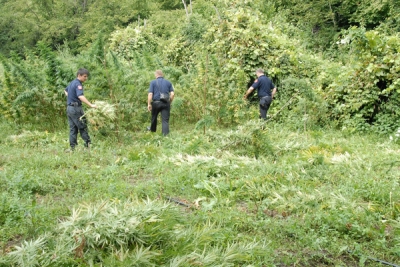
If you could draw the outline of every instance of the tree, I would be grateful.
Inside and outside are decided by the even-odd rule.
[[[100,31],[105,35],[109,35],[111,32],[119,27],[125,27],[134,22],[140,23],[141,20],[148,18],[151,13],[153,6],[151,1],[131,0],[96,0],[96,3],[89,6],[87,14],[85,12],[84,21],[80,29],[80,36],[79,43],[83,46],[90,42],[96,40],[98,32]]]
[[[31,9],[31,5],[26,3],[25,1],[2,1],[0,8],[1,15],[0,18],[0,53],[7,54],[12,50],[20,52],[24,51],[24,47],[33,47],[40,38],[41,30],[39,25],[42,20],[41,16]]]
[[[292,0],[278,0],[275,4],[278,10],[288,14],[288,18],[306,31],[309,35],[309,40],[315,45],[320,48],[325,48],[329,46],[334,42],[333,38],[342,30],[346,30],[351,26],[362,26],[369,30],[382,25],[389,24],[398,28],[396,24],[398,16],[399,6],[396,0],[339,0],[306,0],[302,1]]]

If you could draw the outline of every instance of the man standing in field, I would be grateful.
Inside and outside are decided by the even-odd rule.
[[[92,108],[96,108],[96,106],[88,101],[84,95],[82,82],[83,83],[88,79],[89,73],[88,69],[80,68],[77,73],[77,78],[70,83],[65,90],[65,93],[67,97],[67,115],[69,123],[70,132],[69,139],[71,150],[73,150],[77,144],[77,135],[79,130],[81,136],[85,143],[84,146],[88,148],[91,142],[89,135],[85,117],[81,118],[84,114],[82,107],[82,102],[86,103],[86,104]]]
[[[162,125],[162,133],[165,137],[169,132],[169,124],[170,110],[171,104],[174,98],[174,89],[170,81],[163,78],[163,72],[160,70],[155,70],[155,77],[156,79],[150,82],[150,86],[148,92],[148,110],[152,115],[150,131],[156,132],[158,114],[161,113]]]
[[[273,98],[276,93],[276,88],[274,84],[272,83],[271,79],[264,75],[264,70],[260,69],[257,69],[256,72],[257,77],[258,77],[253,84],[247,91],[245,94],[244,99],[248,99],[247,98],[251,92],[255,89],[257,89],[257,93],[260,101],[259,103],[260,113],[260,118],[266,120],[267,113],[270,106],[272,102]]]

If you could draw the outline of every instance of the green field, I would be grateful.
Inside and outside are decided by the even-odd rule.
[[[93,145],[89,151],[80,146],[74,153],[64,152],[68,147],[68,131],[52,132],[25,131],[3,124],[0,129],[3,137],[0,143],[0,243],[2,250],[0,266],[383,266],[377,259],[399,265],[400,247],[400,147],[397,140],[371,135],[359,135],[337,130],[309,131],[295,130],[286,125],[270,122],[265,126],[256,121],[249,121],[243,125],[230,129],[207,129],[205,134],[191,126],[171,128],[171,134],[165,138],[149,132],[124,132],[113,138],[92,131]]]

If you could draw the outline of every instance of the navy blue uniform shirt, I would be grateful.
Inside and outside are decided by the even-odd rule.
[[[83,86],[80,80],[79,79],[75,79],[69,84],[65,90],[68,94],[67,99],[67,105],[69,105],[74,102],[78,102],[80,106],[82,103],[78,96],[80,96],[84,95],[83,90]]]
[[[260,75],[257,80],[253,83],[252,87],[257,90],[258,97],[261,98],[267,96],[272,96],[272,89],[276,88],[275,87],[271,80],[267,77],[264,75]]]
[[[160,92],[162,93],[169,94],[169,93],[174,91],[172,84],[167,80],[166,80],[161,77],[158,78],[150,82],[150,87],[148,91],[148,93],[153,93],[153,101],[160,101]]]

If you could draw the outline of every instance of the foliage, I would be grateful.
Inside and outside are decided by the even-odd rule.
[[[43,238],[36,239],[38,240],[28,242],[26,241],[25,240],[21,246],[16,246],[16,250],[10,253],[10,255],[13,259],[14,262],[19,266],[36,266],[40,265],[40,261],[38,260],[38,256],[41,252],[43,248],[44,242],[45,242]]]
[[[49,122],[54,130],[59,124],[51,119],[63,116],[62,106],[62,90],[72,77],[72,71],[83,66],[89,69],[93,75],[86,85],[89,98],[110,101],[117,109],[116,132],[122,128],[139,130],[149,118],[144,108],[147,88],[154,69],[161,68],[174,84],[177,94],[173,109],[173,115],[177,120],[198,123],[198,127],[205,129],[214,125],[227,126],[239,124],[248,117],[258,117],[257,106],[243,101],[242,96],[254,79],[254,70],[260,67],[265,69],[279,90],[270,111],[273,119],[287,122],[297,128],[317,127],[327,125],[345,126],[351,130],[372,130],[383,133],[390,133],[398,123],[396,95],[397,78],[396,73],[397,37],[378,32],[353,29],[343,33],[340,42],[340,57],[333,52],[342,63],[326,59],[304,48],[299,37],[305,37],[282,19],[285,13],[275,16],[272,10],[288,6],[291,2],[267,3],[268,8],[261,8],[261,2],[236,1],[231,3],[197,1],[193,6],[193,10],[187,18],[183,10],[161,11],[152,14],[149,21],[136,23],[130,18],[120,17],[121,25],[128,26],[116,30],[109,35],[116,25],[89,37],[93,45],[76,57],[66,42],[56,53],[43,43],[39,43],[36,50],[25,50],[24,58],[14,53],[11,58],[2,58],[4,72],[1,95],[2,117],[22,123]],[[345,25],[341,20],[351,15],[347,13],[355,8],[352,2],[340,3],[309,3],[296,3],[294,10],[301,9],[308,13],[306,6],[326,11],[311,13],[308,22],[316,24],[329,9],[332,14],[322,18],[337,23],[337,30]],[[132,3],[103,3],[95,7],[91,3],[83,4],[81,16],[93,15],[111,4],[110,14],[120,7],[128,8]],[[43,1],[36,8],[49,8],[43,15],[50,18],[58,12],[58,1],[53,4]],[[141,10],[143,16],[150,16],[150,10],[155,7],[149,1]],[[382,4],[387,6],[387,12],[392,12],[393,5],[387,1]],[[42,90],[43,84],[40,75],[46,78],[46,90]],[[37,65],[43,66],[41,73],[34,71]],[[165,24],[165,19],[172,16],[177,18]],[[171,8],[177,3],[166,2]],[[369,9],[365,6],[360,11]]]
[[[22,125],[29,122],[38,127],[52,129],[59,128],[65,117],[65,99],[64,90],[68,83],[74,79],[74,73],[78,68],[85,67],[91,72],[90,78],[85,84],[85,96],[92,101],[105,99],[114,105],[118,117],[115,121],[115,127],[118,131],[118,124],[128,128],[134,125],[137,129],[147,118],[147,113],[145,109],[140,109],[146,99],[146,90],[151,79],[151,73],[155,70],[156,60],[147,52],[147,58],[142,59],[136,51],[134,62],[127,62],[120,59],[112,52],[107,53],[101,45],[103,40],[99,39],[91,50],[84,52],[79,58],[70,60],[71,53],[68,49],[61,52],[58,56],[43,44],[39,45],[37,51],[27,51],[27,59],[24,60],[17,56],[13,59],[8,59],[3,58],[4,74],[5,79],[0,96],[1,115],[6,119]],[[102,128],[97,121],[93,126],[96,131]],[[40,65],[40,72],[33,71]],[[151,67],[151,72],[147,69]]]
[[[93,127],[96,131],[102,128],[109,128],[113,129],[115,127],[114,122],[116,118],[115,107],[112,105],[106,102],[102,101],[95,101],[96,108],[88,110],[80,119],[82,119],[82,117],[86,117],[91,127]]]
[[[45,0],[37,0],[29,2],[19,0],[15,1],[2,1],[1,10],[3,15],[0,19],[0,53],[9,54],[12,50],[22,54],[25,48],[31,49],[35,47],[38,41],[43,41],[49,44],[53,49],[66,43],[70,46],[75,54],[79,52],[89,43],[94,42],[97,38],[99,32],[107,36],[113,31],[119,27],[124,27],[134,22],[140,23],[145,19],[149,17],[152,12],[156,11],[160,8],[168,10],[170,9],[183,8],[182,2],[176,0],[130,1],[126,0],[122,1],[86,0],[57,0],[53,1]]]
[[[281,107],[285,109],[274,117],[275,120],[279,120],[286,123],[294,128],[306,130],[308,127],[313,128],[317,128],[321,126],[328,126],[332,125],[330,119],[328,103],[322,98],[321,93],[318,89],[313,89],[310,79],[299,79],[290,76],[281,81],[281,85],[279,101],[284,105]]]
[[[76,1],[71,0],[65,1],[59,1],[37,0],[28,3],[24,1],[3,1],[2,12],[4,20],[1,26],[3,39],[1,43],[1,52],[7,54],[11,51],[16,51],[22,54],[25,48],[31,49],[35,47],[38,41],[45,41],[50,44],[54,48],[67,40],[74,49],[78,48],[77,38],[80,30],[80,24],[84,22],[84,14],[87,10],[87,4],[91,2],[86,0]]]
[[[214,246],[208,246],[210,235],[217,232],[218,228],[211,224],[185,229],[184,225],[179,224],[179,214],[167,205],[147,200],[143,204],[138,201],[127,201],[105,202],[94,205],[83,205],[79,209],[72,209],[72,215],[60,223],[55,236],[41,237],[35,241],[27,242],[20,246],[16,246],[14,251],[9,253],[10,262],[22,266],[34,265],[49,266],[64,265],[83,260],[92,264],[99,261],[110,264],[141,266],[160,266],[161,262],[170,261],[173,266],[182,266],[181,263],[188,264],[205,264],[209,266],[217,264],[228,265],[241,262],[251,258],[251,254],[256,251],[258,244],[254,243],[243,244],[239,243],[229,243],[224,247]],[[167,259],[172,256],[167,254],[170,250],[178,252],[178,256]],[[162,251],[168,252],[162,256]]]
[[[332,112],[336,119],[345,126],[358,130],[368,130],[371,124],[373,130],[380,133],[390,133],[396,129],[400,121],[400,114],[397,107],[399,106],[400,82],[398,71],[400,65],[399,54],[400,50],[398,36],[386,36],[374,31],[367,31],[362,28],[353,28],[343,34],[343,40],[338,44],[350,50],[350,55],[356,58],[356,64],[341,74],[335,82],[329,85],[328,101],[331,106]]]
[[[89,7],[85,15],[86,20],[80,28],[81,34],[81,45],[85,45],[96,40],[98,32],[101,31],[103,34],[108,35],[119,27],[125,27],[135,22],[139,24],[141,19],[146,19],[150,14],[152,7],[152,1],[143,1],[137,0],[133,1],[129,0],[119,1],[111,0],[98,0],[87,6]]]
[[[373,0],[351,1],[353,0],[343,1],[336,0],[330,1],[310,1],[281,0],[275,1],[275,5],[278,10],[285,13],[290,20],[296,23],[299,27],[304,29],[304,36],[309,45],[322,50],[330,47],[341,30],[345,30],[352,26],[362,26],[370,30],[376,27],[382,28],[391,33],[398,32],[398,28],[395,24],[397,20],[394,14],[399,11],[395,0]]]
[[[31,51],[27,51],[26,56],[26,60],[22,60],[18,55],[14,55],[13,60],[7,60],[3,58],[2,62],[4,67],[5,84],[2,89],[2,93],[0,96],[0,106],[2,115],[7,119],[15,121],[19,123],[25,123],[29,121],[35,121],[40,124],[45,125],[54,129],[58,122],[56,118],[62,114],[64,104],[63,91],[59,89],[66,86],[70,72],[62,68],[61,64],[57,59],[55,53],[50,50],[45,44],[39,43],[36,54]],[[32,71],[39,66],[41,67],[41,72]],[[42,61],[38,60],[37,57],[41,57]]]
[[[212,26],[207,31],[204,36],[208,44],[203,45],[203,49],[207,49],[208,56],[200,52],[201,57],[195,57],[197,62],[193,88],[190,93],[197,99],[203,99],[199,102],[204,103],[205,107],[196,106],[189,109],[196,110],[195,114],[204,114],[214,117],[218,124],[226,125],[239,122],[245,118],[254,115],[246,111],[246,104],[242,99],[244,92],[253,82],[255,68],[265,68],[267,73],[278,87],[278,99],[276,108],[283,104],[280,94],[289,94],[279,87],[284,77],[291,75],[299,79],[317,78],[318,70],[324,62],[312,56],[306,55],[300,46],[296,47],[297,41],[281,32],[281,25],[277,23],[263,24],[262,15],[246,6],[237,4],[237,6],[226,9],[219,17],[214,19]],[[214,98],[216,101],[207,101]],[[200,109],[205,108],[206,113]],[[193,61],[193,56],[188,58]],[[178,50],[185,52],[187,50]]]
[[[360,2],[357,6],[357,10],[350,18],[351,21],[357,21],[360,25],[365,27],[370,30],[374,29],[375,27],[380,28],[386,28],[387,32],[393,33],[398,32],[398,26],[396,25],[397,17],[393,15],[399,11],[399,8],[395,0],[375,1],[364,1],[366,0]]]
[[[117,30],[112,33],[110,39],[110,49],[114,51],[118,55],[122,57],[127,60],[132,60],[137,54],[143,51],[154,53],[157,47],[157,41],[150,35],[145,31],[144,32],[144,27],[140,27],[131,25],[121,30]]]
[[[158,5],[161,5],[161,9],[164,10],[168,10],[182,8],[182,2],[178,0],[158,0],[160,1],[156,1]]]
[[[24,1],[2,1],[1,10],[2,15],[0,19],[0,53],[5,54],[9,53],[11,51],[23,51],[24,47],[34,47],[39,38],[40,32],[40,28],[36,23],[38,19],[35,15],[35,13],[30,10],[32,7]]]

